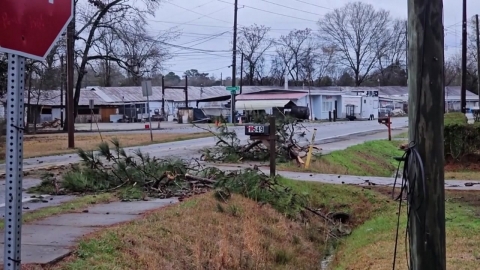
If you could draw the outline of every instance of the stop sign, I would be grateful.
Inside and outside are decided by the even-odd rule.
[[[0,52],[13,53],[28,58],[40,60],[44,60],[57,40],[65,31],[67,26],[73,17],[73,13],[74,7],[73,0],[0,0]]]

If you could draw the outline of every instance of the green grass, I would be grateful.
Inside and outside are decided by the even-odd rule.
[[[360,226],[348,237],[343,240],[339,247],[338,253],[333,263],[333,269],[339,270],[354,269],[370,269],[371,265],[375,265],[375,269],[390,269],[393,259],[394,243],[398,208],[396,204],[390,204],[377,214],[377,215]],[[476,213],[479,209],[464,204],[449,202],[447,200],[446,207],[447,252],[447,269],[477,269],[478,261],[480,258],[480,248],[477,244],[480,238],[480,221]],[[398,269],[405,269],[405,244],[406,212],[403,211],[400,221],[401,222],[397,258]]]
[[[210,251],[221,244],[222,254],[228,253],[237,245],[248,245],[249,249],[244,250],[245,256],[252,256],[250,249],[256,249],[256,244],[250,242],[262,236],[261,246],[270,247],[277,267],[268,269],[288,269],[294,262],[314,255],[320,260],[323,252],[330,252],[328,245],[334,244],[333,240],[315,247],[316,253],[310,253],[305,248],[316,241],[325,242],[324,220],[318,217],[307,226],[301,222],[287,226],[277,223],[286,217],[277,211],[278,217],[256,212],[267,207],[251,201],[248,203],[235,197],[228,204],[222,204],[220,212],[218,201],[210,202],[214,196],[207,194],[189,199],[177,205],[153,212],[141,219],[109,228],[80,241],[74,256],[64,263],[57,265],[55,269],[115,269],[131,269],[132,265],[140,267],[147,265],[159,269],[167,267],[166,261],[181,265],[191,261],[191,257],[196,255],[196,245],[201,242],[201,248],[207,250],[211,261],[215,261],[217,252]],[[333,185],[280,179],[281,184],[291,188],[293,192],[307,196],[309,205],[324,212],[345,212],[351,215],[351,226],[355,226],[383,211],[387,205],[385,196],[376,192],[352,186]],[[231,240],[218,242],[218,237],[232,239],[243,235],[245,242]],[[200,260],[206,260],[202,255],[195,263],[189,264],[190,268],[201,268]],[[250,216],[244,224],[237,224],[246,215]],[[293,239],[288,241],[283,235],[287,231]],[[253,224],[265,224],[266,221],[277,225],[258,226]],[[255,266],[245,267],[222,269],[251,269]],[[235,254],[235,260],[241,259],[242,255]],[[258,260],[268,261],[268,255]],[[214,229],[216,237],[209,236]],[[222,213],[225,218],[218,216]],[[308,244],[304,239],[309,239]],[[282,241],[282,246],[277,242]]]
[[[404,139],[408,139],[409,133],[408,135],[408,131],[404,132],[403,132],[399,134],[394,136],[394,138]]]
[[[459,112],[456,112],[452,113],[446,113],[444,116],[444,125],[461,124],[465,124],[469,121],[468,120],[464,114]]]
[[[334,151],[326,155],[314,157],[309,169],[299,168],[294,163],[280,164],[279,169],[295,171],[309,172],[329,174],[358,175],[359,176],[370,176],[391,177],[399,163],[392,158],[403,155],[403,151],[399,150],[399,146],[404,142],[396,140],[392,141],[384,140],[378,140],[376,141],[371,141],[361,144],[349,147],[343,150]]]

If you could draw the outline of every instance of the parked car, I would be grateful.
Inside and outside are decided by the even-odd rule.
[[[386,118],[391,116],[392,114],[392,110],[389,108],[379,108],[378,113],[378,119]]]

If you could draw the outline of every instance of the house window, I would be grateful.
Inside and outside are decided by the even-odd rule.
[[[334,110],[333,109],[333,102],[322,102],[322,112],[326,112]]]

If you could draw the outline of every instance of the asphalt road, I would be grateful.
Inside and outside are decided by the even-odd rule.
[[[305,135],[297,140],[305,143],[311,138],[314,127],[317,129],[316,138],[316,142],[322,142],[335,140],[342,137],[360,133],[366,133],[376,131],[385,131],[386,127],[380,124],[376,121],[350,121],[346,122],[312,123],[305,124],[305,127],[297,130],[298,133],[305,133]],[[207,147],[211,147],[215,145],[215,138],[209,137],[190,140],[165,143],[136,147],[129,147],[124,149],[130,154],[139,149],[146,154],[160,158],[190,158],[199,156],[199,150]],[[80,160],[76,154],[65,154],[61,155],[24,159],[24,170],[53,166],[67,165],[73,163],[78,163]],[[405,116],[401,118],[392,118],[392,128],[399,128],[408,126],[408,120]],[[232,127],[230,128],[236,130],[238,137],[242,142],[246,142],[249,137],[244,134],[244,126]],[[191,127],[184,132],[198,132],[199,128]],[[5,164],[0,164],[0,173],[5,173]]]

